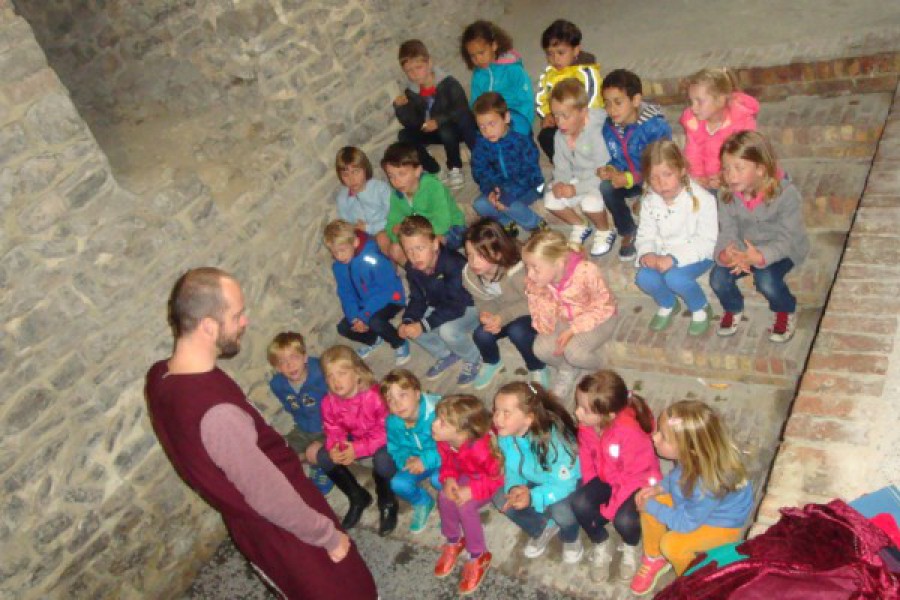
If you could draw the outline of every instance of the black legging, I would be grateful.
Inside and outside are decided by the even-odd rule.
[[[604,542],[609,536],[605,527],[609,521],[599,512],[600,506],[607,504],[611,496],[612,491],[610,485],[596,477],[579,487],[570,496],[573,511],[580,525],[584,529],[591,541],[597,544]],[[614,516],[613,525],[626,544],[634,547],[640,540],[641,534],[640,519],[635,501],[636,489],[620,507]]]

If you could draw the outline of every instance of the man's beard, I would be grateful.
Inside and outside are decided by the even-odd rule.
[[[216,342],[219,358],[228,359],[234,357],[240,352],[241,346],[241,342],[240,340],[243,330],[242,330],[235,333],[231,338],[227,339],[219,337]]]

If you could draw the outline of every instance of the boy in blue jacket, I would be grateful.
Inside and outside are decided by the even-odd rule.
[[[407,216],[400,224],[398,237],[407,258],[406,271],[410,291],[409,302],[403,316],[403,322],[398,331],[401,338],[413,340],[437,359],[425,375],[428,380],[437,379],[451,366],[462,359],[463,364],[457,381],[457,385],[469,385],[477,378],[481,364],[480,353],[471,336],[480,322],[472,297],[463,286],[462,275],[467,260],[460,254],[447,249],[437,238],[431,223],[421,215]]]
[[[324,240],[334,259],[332,269],[345,318],[338,323],[337,328],[340,335],[363,344],[356,351],[363,359],[386,340],[394,350],[397,364],[405,364],[410,359],[410,350],[408,342],[401,338],[390,320],[404,308],[405,295],[401,280],[396,274],[393,264],[379,249],[375,239],[364,232],[356,230],[351,223],[338,219],[328,224],[325,229]]]
[[[611,157],[608,164],[597,169],[597,176],[604,181],[599,185],[606,207],[612,215],[618,232],[622,239],[619,251],[619,259],[623,261],[634,260],[636,253],[634,242],[637,227],[625,199],[639,196],[642,190],[641,156],[646,146],[654,141],[671,138],[671,129],[658,105],[643,102],[641,80],[636,74],[623,68],[609,72],[602,82],[602,95],[608,116],[603,127],[603,135]]]
[[[308,356],[303,336],[296,332],[281,332],[274,337],[267,349],[267,359],[275,371],[269,380],[270,389],[288,413],[293,417],[296,428],[285,437],[292,448],[300,454],[301,460],[314,465],[316,455],[324,440],[321,413],[321,402],[328,390],[318,358]],[[321,468],[313,466],[310,473],[310,478],[324,496],[332,489],[333,483]]]
[[[499,221],[511,236],[518,234],[518,227],[531,231],[547,228],[547,223],[529,207],[540,195],[538,189],[544,182],[539,163],[539,152],[530,135],[524,135],[511,129],[511,114],[503,97],[498,92],[486,92],[476,99],[474,106],[477,124],[482,135],[476,143],[472,160],[472,172],[482,194],[474,201],[473,206],[480,215],[493,218]]]
[[[410,533],[417,534],[425,529],[428,518],[435,506],[435,500],[419,485],[431,478],[440,465],[440,457],[432,432],[432,424],[436,416],[435,407],[440,398],[436,395],[423,393],[418,378],[411,372],[405,369],[394,369],[387,374],[381,384],[380,391],[389,408],[391,414],[386,418],[387,445],[388,451],[396,466],[397,472],[391,480],[391,488],[401,498],[409,502],[413,508],[413,516],[410,527]]]

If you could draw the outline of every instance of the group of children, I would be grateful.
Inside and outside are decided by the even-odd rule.
[[[561,538],[565,563],[581,559],[580,528],[595,545],[593,575],[606,578],[612,554],[602,547],[610,521],[622,538],[620,573],[638,594],[648,593],[670,564],[680,575],[698,552],[738,538],[753,501],[740,456],[715,412],[700,402],[677,402],[655,419],[644,402],[615,373],[601,369],[601,348],[613,335],[618,321],[616,300],[593,258],[609,254],[619,238],[619,259],[636,263],[636,284],[658,304],[648,328],[664,331],[684,304],[691,315],[688,335],[703,335],[712,323],[712,308],[697,280],[709,270],[710,285],[724,310],[717,334],[733,336],[742,320],[743,298],[736,281],[748,274],[776,317],[768,339],[786,343],[795,331],[796,301],[784,279],[809,253],[799,193],[778,165],[770,142],[755,130],[759,103],[740,91],[727,69],[703,69],[688,80],[689,105],[680,118],[687,142],[679,148],[659,107],[644,100],[641,79],[621,68],[602,76],[594,57],[581,49],[581,31],[561,19],[546,29],[541,41],[549,60],[536,92],[509,35],[493,23],[478,20],[462,32],[460,51],[472,74],[470,102],[459,82],[433,65],[425,45],[417,39],[402,43],[398,57],[409,84],[392,104],[403,129],[380,161],[389,185],[374,178],[371,161],[358,147],[344,147],[336,154],[339,216],[324,229],[343,315],[337,331],[360,346],[333,346],[318,361],[308,356],[299,333],[280,334],[270,345],[271,387],[302,430],[293,440],[324,494],[335,484],[351,501],[342,525],[352,528],[373,500],[347,467],[371,457],[379,510],[379,532],[385,536],[397,526],[397,496],[413,505],[412,533],[421,532],[437,504],[446,541],[434,573],[449,576],[463,550],[468,552],[459,587],[464,594],[476,590],[490,562],[478,511],[490,502],[528,534],[525,557],[539,557],[553,537]],[[498,342],[508,337],[529,370],[527,380],[505,384],[493,399],[493,414],[474,395],[454,394],[441,399],[424,393],[416,375],[400,367],[410,361],[413,342],[434,358],[423,378],[433,381],[460,362],[457,385],[486,389],[503,367]],[[450,189],[464,184],[460,143],[472,150],[471,171],[480,192],[473,205],[482,218],[468,227]],[[364,359],[386,341],[394,351],[396,366],[378,385]],[[571,229],[564,233],[552,229],[531,207],[536,200]],[[427,150],[428,144],[443,144],[448,158],[446,174]],[[552,177],[546,181],[539,166],[539,145],[553,163]],[[656,455],[676,462],[676,467],[663,478]],[[541,120],[536,143],[531,129],[535,113]],[[421,485],[428,480],[437,492],[436,501]],[[530,233],[524,245],[517,240],[520,229]]]
[[[345,345],[332,346],[318,359],[308,356],[301,334],[287,331],[276,336],[268,347],[269,360],[276,372],[270,382],[271,389],[294,418],[301,435],[288,438],[305,460],[346,495],[350,503],[341,525],[346,529],[354,528],[373,499],[348,467],[367,459],[371,462],[379,512],[378,533],[387,536],[398,526],[398,497],[412,505],[411,534],[423,532],[435,505],[439,508],[441,532],[446,539],[433,572],[438,577],[449,576],[466,550],[458,590],[465,595],[478,588],[491,562],[480,513],[490,503],[529,536],[522,552],[527,559],[540,557],[554,538],[561,539],[563,563],[576,564],[583,556],[581,528],[594,546],[591,573],[596,581],[608,580],[613,553],[604,544],[610,535],[605,526],[611,522],[621,538],[619,575],[637,594],[647,594],[670,567],[682,574],[697,553],[738,539],[752,505],[752,493],[741,458],[716,412],[701,402],[682,400],[665,409],[656,423],[647,405],[614,371],[600,370],[583,377],[576,386],[574,415],[542,384],[518,380],[502,386],[493,398],[493,412],[472,394],[453,394],[442,398],[424,392],[418,378],[407,369],[395,368],[379,382],[357,353]],[[663,478],[657,456],[677,463]]]

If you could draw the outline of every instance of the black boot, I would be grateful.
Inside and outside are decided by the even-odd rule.
[[[379,514],[379,528],[378,532],[380,536],[386,536],[393,532],[397,525],[398,504],[394,493],[390,485],[390,478],[384,478],[377,473],[373,473],[373,477],[376,485],[376,493],[378,498]]]
[[[342,465],[337,465],[331,471],[326,474],[347,497],[350,503],[349,508],[341,523],[343,528],[346,530],[353,528],[359,521],[364,511],[372,502],[372,495],[362,487],[348,468]]]

